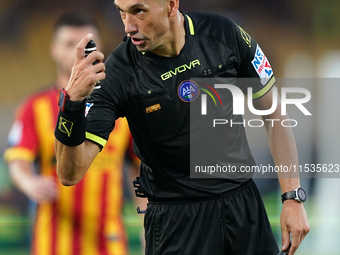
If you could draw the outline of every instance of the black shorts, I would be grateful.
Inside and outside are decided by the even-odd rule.
[[[160,203],[150,202],[147,208],[144,221],[146,244],[146,255],[231,255],[277,255],[279,250],[275,239],[261,198],[255,183],[251,180],[247,185],[233,192],[221,197],[203,201],[196,202]]]

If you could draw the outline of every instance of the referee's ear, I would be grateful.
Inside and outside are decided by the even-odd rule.
[[[169,3],[169,16],[174,17],[177,15],[179,8],[179,0],[169,0],[168,5]]]

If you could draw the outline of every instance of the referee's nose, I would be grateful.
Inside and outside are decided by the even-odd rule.
[[[125,31],[128,36],[132,36],[134,34],[138,32],[137,26],[135,22],[135,18],[134,15],[127,13],[124,20]]]

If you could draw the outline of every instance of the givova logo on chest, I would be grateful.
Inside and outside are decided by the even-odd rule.
[[[171,70],[161,75],[162,80],[164,81],[172,77],[178,75],[176,74],[184,72],[193,68],[195,68],[195,66],[200,65],[200,63],[198,59],[192,61],[188,64],[184,64],[175,68],[174,70]]]

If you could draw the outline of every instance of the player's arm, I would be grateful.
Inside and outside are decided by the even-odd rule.
[[[78,141],[79,136],[85,137],[85,127],[86,125],[82,119],[84,114],[81,110],[77,112],[69,112],[72,117],[69,122],[65,121],[60,123],[60,115],[58,118],[58,123],[56,127],[57,132],[63,132],[67,133],[66,141],[59,138],[55,139],[55,147],[57,162],[57,174],[62,184],[67,186],[76,184],[83,178],[94,159],[101,149],[93,142],[85,140],[80,143],[72,144],[72,140],[77,139]],[[96,83],[105,78],[105,66],[103,62],[104,56],[101,52],[97,51],[92,52],[89,56],[85,58],[84,50],[87,43],[94,37],[90,34],[83,38],[78,44],[76,48],[76,55],[70,79],[65,90],[71,101],[79,102],[84,100],[87,96],[91,94]],[[96,61],[100,62],[95,65],[91,65]],[[57,129],[60,124],[60,130]],[[66,142],[67,139],[70,143]],[[68,127],[68,123],[71,123]]]
[[[278,95],[278,104],[276,109],[271,115],[262,116],[263,119],[275,119],[275,122],[269,121],[264,121],[268,139],[269,147],[276,166],[298,166],[298,157],[297,150],[292,128],[282,126],[280,122],[284,119],[289,119],[289,116],[281,116],[281,108],[280,99]],[[286,200],[283,205],[281,216],[281,225],[283,250],[285,250],[289,247],[290,235],[292,245],[289,252],[289,255],[293,255],[310,229],[305,210],[302,203],[292,200]],[[280,173],[279,171],[278,175],[282,193],[290,191],[300,187],[300,183],[298,173]],[[273,89],[271,89],[267,94],[253,102],[255,109],[264,110],[270,109],[272,105]]]
[[[34,170],[34,162],[37,157],[39,149],[39,140],[35,124],[36,120],[35,112],[33,107],[35,103],[34,97],[28,97],[25,101],[17,110],[13,124],[8,137],[8,143],[10,147],[5,150],[3,157],[5,162],[7,163],[10,176],[14,185],[27,196],[31,200],[38,203],[45,202],[50,202],[54,201],[57,195],[57,190],[56,183],[53,177],[36,174]]]
[[[33,167],[33,163],[27,160],[21,159],[14,159],[9,162],[8,165],[10,176],[15,186],[32,200],[38,203],[45,202],[54,201],[57,195],[56,188],[56,184],[52,177],[45,176],[39,175],[34,174]]]

